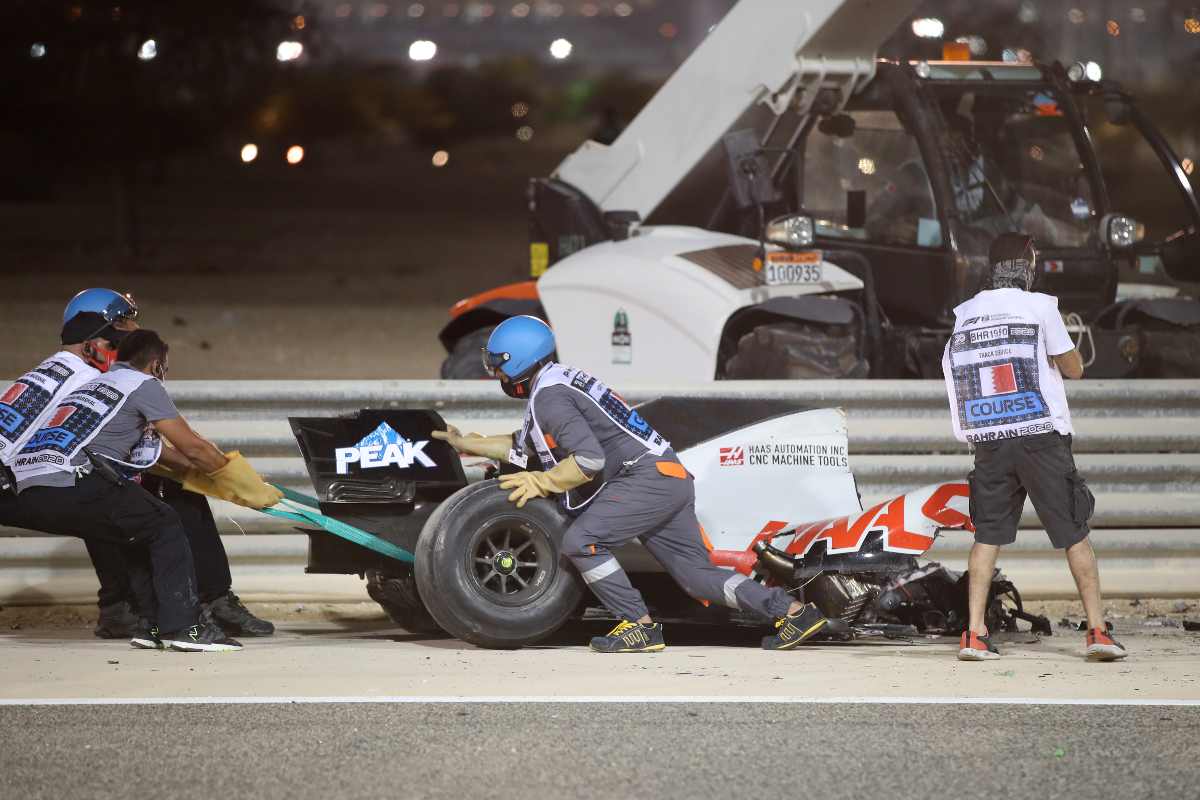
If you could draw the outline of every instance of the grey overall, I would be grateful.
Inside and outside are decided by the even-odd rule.
[[[634,621],[648,614],[642,595],[633,588],[611,550],[636,537],[688,594],[699,600],[718,602],[772,620],[784,616],[794,599],[781,588],[767,588],[742,574],[711,564],[696,515],[694,481],[691,476],[677,477],[660,472],[659,463],[680,464],[672,450],[657,458],[629,436],[582,394],[567,386],[549,386],[535,396],[537,417],[561,458],[574,454],[581,468],[605,484],[567,530],[563,542],[564,551],[604,606],[618,618]],[[681,467],[667,467],[668,471],[683,473]]]

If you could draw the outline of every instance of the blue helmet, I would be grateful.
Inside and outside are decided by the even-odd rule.
[[[63,320],[64,325],[81,312],[92,312],[100,314],[109,323],[121,320],[134,320],[138,314],[138,307],[131,295],[119,293],[111,289],[91,288],[82,291],[73,297],[64,309]]]
[[[513,397],[525,397],[528,393],[528,383],[542,366],[554,359],[556,348],[554,334],[548,325],[540,319],[530,316],[516,316],[503,321],[493,331],[482,354],[484,367],[489,374],[501,379],[502,387],[506,393]]]

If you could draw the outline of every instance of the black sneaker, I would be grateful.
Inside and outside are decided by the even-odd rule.
[[[245,636],[271,636],[275,629],[273,623],[258,618],[245,607],[236,594],[229,592],[225,595],[203,606],[211,614],[212,618],[222,628],[233,633]]]
[[[106,639],[120,639],[129,638],[137,628],[140,619],[132,611],[127,601],[120,601],[111,605],[101,606],[98,620],[94,632],[95,637]]]
[[[242,645],[234,639],[228,637],[221,628],[210,623],[202,622],[181,631],[162,635],[162,641],[165,646],[173,650],[185,652],[221,652],[234,651],[242,649]]]
[[[157,626],[150,624],[146,619],[140,619],[131,634],[130,643],[132,647],[140,649],[153,649],[162,650],[167,647],[162,640]]]
[[[797,614],[786,616],[775,623],[777,630],[776,635],[764,637],[762,641],[762,648],[766,650],[791,650],[814,635],[827,625],[828,621],[812,603],[807,603]]]
[[[593,651],[605,653],[635,653],[658,652],[665,649],[661,623],[644,624],[627,621],[622,621],[603,637],[593,637],[590,642],[590,647]]]

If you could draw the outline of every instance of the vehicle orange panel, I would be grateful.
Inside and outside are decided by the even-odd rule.
[[[461,315],[493,300],[504,299],[538,300],[536,281],[530,280],[501,286],[458,301],[449,309],[449,313],[452,318],[456,318]]]

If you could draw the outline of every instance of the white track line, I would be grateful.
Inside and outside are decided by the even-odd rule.
[[[48,698],[0,699],[0,706],[96,706],[119,705],[231,705],[314,704],[631,704],[729,704],[752,703],[784,705],[999,705],[1052,706],[1200,706],[1200,699],[1137,699],[942,697],[887,697],[743,696],[543,696],[355,696],[171,697],[117,698]]]

